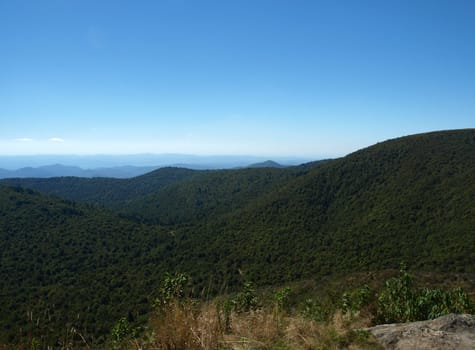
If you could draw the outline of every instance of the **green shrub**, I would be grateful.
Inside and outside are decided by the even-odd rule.
[[[111,331],[111,336],[112,348],[115,349],[120,349],[125,340],[132,336],[131,327],[129,323],[125,317],[122,317],[114,326]]]
[[[413,321],[416,317],[416,301],[417,297],[413,281],[413,277],[407,273],[405,265],[401,264],[400,273],[399,277],[391,278],[385,282],[385,286],[378,299],[378,316],[384,323],[402,322]]]
[[[349,293],[347,292],[343,293],[341,300],[341,308],[344,313],[354,313],[361,310],[364,307],[372,302],[374,298],[374,293],[367,284],[362,287],[357,289],[356,289]]]
[[[231,316],[232,312],[238,313],[248,312],[258,308],[258,300],[255,288],[252,282],[249,281],[244,283],[242,291],[233,297],[225,299],[225,300],[218,303],[217,307],[219,322],[224,333],[231,333]]]
[[[233,298],[234,311],[239,312],[237,313],[243,312],[247,312],[256,309],[258,306],[258,300],[255,288],[253,283],[249,281],[244,283],[242,291],[238,293],[234,299]]]
[[[279,312],[287,312],[289,308],[289,301],[291,293],[291,289],[288,287],[286,287],[282,289],[275,292],[273,297],[275,305],[275,309]]]
[[[328,318],[329,314],[329,310],[325,309],[322,304],[310,298],[304,301],[303,305],[303,309],[302,313],[305,318],[313,320],[319,322],[325,322]]]
[[[460,287],[452,291],[448,291],[438,288],[433,289],[429,288],[418,289],[414,286],[413,277],[406,270],[404,265],[401,264],[400,275],[385,282],[385,286],[378,299],[378,320],[386,323],[416,321],[420,320],[433,319],[451,313],[469,313],[474,312],[474,307],[467,294]]]
[[[432,319],[451,313],[470,313],[474,311],[470,300],[465,292],[460,287],[452,291],[445,291],[441,289],[433,289],[423,288],[417,298],[417,319]]]
[[[173,301],[177,301],[181,299],[185,296],[185,290],[186,286],[189,282],[189,276],[183,273],[179,273],[171,274],[167,272],[164,276],[159,290],[159,294],[154,303],[157,308],[162,308],[168,305]]]

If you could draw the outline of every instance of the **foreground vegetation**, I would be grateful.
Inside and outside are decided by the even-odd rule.
[[[389,271],[375,276],[371,274],[350,276],[335,280],[317,291],[308,282],[277,288],[256,289],[252,282],[244,282],[239,292],[220,296],[209,300],[197,299],[193,294],[189,277],[184,273],[165,274],[155,298],[149,320],[145,326],[137,327],[126,317],[119,318],[112,328],[106,342],[100,348],[120,350],[135,350],[160,349],[164,350],[258,349],[383,349],[364,327],[387,322],[404,322],[431,319],[450,313],[475,313],[473,299],[460,287],[427,287],[428,276],[418,279],[402,266],[397,276]],[[14,349],[94,349],[99,348],[87,342],[87,336],[72,327],[52,344],[47,338],[31,336],[24,338],[13,347],[6,345],[1,350]],[[466,284],[473,288],[474,281],[466,279]],[[394,275],[382,282],[380,277]],[[437,284],[431,276],[431,284]],[[464,280],[458,280],[451,283],[460,283]],[[359,282],[354,285],[355,277]]]

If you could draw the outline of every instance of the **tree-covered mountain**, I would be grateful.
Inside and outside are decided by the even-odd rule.
[[[4,183],[17,186],[23,186],[60,197],[64,199],[99,205],[138,217],[149,222],[171,225],[198,221],[209,216],[214,216],[241,208],[261,195],[270,192],[275,188],[285,183],[291,178],[299,175],[319,163],[315,163],[289,168],[289,170],[274,168],[249,168],[230,170],[203,170],[199,171],[182,168],[162,168],[141,176],[129,179],[63,177],[43,179],[33,178],[16,178],[0,180]]]
[[[276,281],[332,273],[336,270],[341,271],[382,268],[397,265],[398,261],[405,260],[414,268],[444,271],[475,272],[475,143],[475,129],[417,135],[388,141],[320,165],[282,185],[277,190],[265,194],[244,208],[229,215],[210,220],[192,228],[194,235],[198,232],[215,241],[228,258],[236,263],[252,279],[272,283]]]
[[[246,167],[248,168],[281,168],[286,167],[276,162],[271,160],[267,160],[267,161],[252,164],[248,166]]]
[[[181,243],[180,253],[187,257],[179,265],[181,269],[192,271],[196,276],[201,271],[223,264],[218,270],[225,272],[224,279],[233,284],[240,278],[238,272],[264,284],[312,276],[320,276],[340,271],[352,271],[393,267],[403,260],[408,262],[412,267],[424,270],[475,272],[475,129],[416,135],[384,142],[335,160],[288,169],[275,169],[276,178],[265,172],[261,179],[269,179],[266,189],[258,193],[251,184],[246,195],[241,186],[254,182],[247,179],[256,169],[227,172],[226,182],[220,183],[220,173],[211,172],[207,177],[187,179],[184,183],[176,183],[131,204],[128,210],[140,212],[145,217],[164,224],[189,224],[176,231]]]
[[[156,191],[167,185],[174,183],[195,175],[196,171],[188,169],[167,167],[158,169],[149,173],[130,179],[100,178],[64,177],[42,178],[10,178],[1,180],[2,183],[17,186],[23,186],[60,197],[69,200],[83,202],[117,209],[122,207],[126,203],[130,201]]]
[[[145,196],[136,198],[130,201],[123,207],[121,211],[140,217],[145,221],[165,225],[180,225],[194,223],[207,222],[228,213],[238,211],[257,200],[262,196],[272,192],[306,171],[306,166],[292,168],[288,171],[283,169],[271,168],[240,169],[234,170],[204,171],[198,173],[193,177],[188,178],[183,181],[173,183]]]
[[[138,323],[145,318],[162,274],[174,267],[169,257],[174,239],[169,233],[159,228],[132,223],[104,210],[57,199],[23,188],[0,185],[0,298],[0,342],[13,342],[20,337],[31,335],[51,340],[63,336],[73,327],[87,336],[90,343],[101,343],[108,334],[113,324],[121,317],[126,316]]]
[[[9,316],[1,319],[2,339],[33,330],[35,316],[49,320],[49,327],[71,323],[97,337],[104,337],[113,322],[124,314],[137,321],[145,314],[164,270],[190,273],[196,292],[209,287],[216,293],[225,286],[232,288],[245,278],[262,285],[307,278],[319,278],[333,273],[394,268],[404,259],[412,269],[454,272],[475,272],[475,129],[468,129],[415,135],[383,142],[338,159],[286,168],[262,168],[212,171],[196,171],[173,168],[161,169],[130,180],[65,178],[47,179],[18,179],[9,181],[50,193],[46,195],[19,187],[0,186],[0,276],[4,282],[0,294],[0,313]],[[52,195],[106,206],[110,209],[60,200]],[[29,321],[23,315],[34,313]],[[49,328],[40,330],[48,335]]]

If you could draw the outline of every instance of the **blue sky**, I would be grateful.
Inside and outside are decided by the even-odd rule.
[[[122,1],[118,0],[0,0],[0,154],[109,154],[160,153],[277,155],[312,157],[339,156],[386,139],[426,131],[475,127],[475,1],[449,0],[300,1],[228,0],[211,1],[189,0]]]

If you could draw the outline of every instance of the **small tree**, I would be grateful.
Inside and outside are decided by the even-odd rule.
[[[405,322],[432,319],[451,313],[470,313],[474,312],[474,307],[466,293],[460,288],[450,291],[445,290],[438,288],[429,288],[419,289],[414,286],[413,281],[413,277],[407,273],[404,265],[401,265],[400,273],[399,277],[394,278],[387,280],[385,286],[378,299],[378,316],[381,322]]]
[[[111,331],[111,335],[112,345],[113,349],[120,349],[123,343],[126,339],[132,335],[131,333],[131,329],[130,325],[128,321],[125,317],[122,317],[114,326]]]
[[[286,287],[282,289],[275,292],[274,295],[275,308],[277,312],[284,312],[288,311],[288,306],[291,293],[291,291],[290,287]]]
[[[389,279],[385,282],[385,286],[378,299],[378,313],[380,318],[386,323],[397,322],[405,322],[413,320],[415,318],[416,310],[416,297],[413,285],[413,277],[407,272],[405,264],[401,263],[400,268],[400,274],[398,277]]]
[[[243,290],[233,299],[234,309],[237,312],[247,312],[251,310],[256,309],[258,305],[258,300],[253,282],[248,281],[243,284]]]
[[[155,301],[155,307],[162,308],[168,305],[174,301],[177,301],[181,299],[185,296],[185,288],[189,281],[189,276],[184,273],[179,273],[171,274],[167,272],[164,276],[159,290],[159,294]]]

